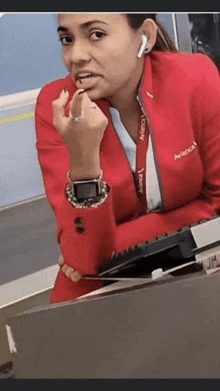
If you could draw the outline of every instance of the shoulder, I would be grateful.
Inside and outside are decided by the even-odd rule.
[[[202,77],[215,80],[219,78],[219,73],[217,68],[213,61],[205,54],[197,53],[181,53],[159,52],[154,52],[152,58],[152,63],[157,69],[162,71],[166,74],[172,74],[172,78],[174,76],[179,77],[190,80],[201,80]]]
[[[60,94],[63,89],[68,88],[69,90],[73,90],[76,89],[76,88],[70,75],[69,75],[64,78],[52,81],[44,86],[42,88],[37,98],[37,105],[43,103],[47,104],[51,104],[52,101],[58,98]]]

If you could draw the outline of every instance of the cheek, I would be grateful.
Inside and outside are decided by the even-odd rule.
[[[116,81],[127,79],[136,70],[137,66],[137,61],[135,55],[127,52],[123,53],[118,54],[113,54],[107,58],[105,58],[105,62],[103,62],[103,69],[105,69],[105,74],[108,79],[113,83],[118,82]]]
[[[120,42],[115,46],[111,47],[108,53],[103,60],[105,63],[106,68],[113,69],[119,72],[124,73],[124,70],[134,69],[137,65],[137,57],[138,51],[137,44],[133,42],[126,40],[122,42],[118,41]]]
[[[68,71],[70,71],[70,56],[69,56],[67,51],[63,50],[62,53],[62,59]]]

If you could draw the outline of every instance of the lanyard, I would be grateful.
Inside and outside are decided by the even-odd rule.
[[[138,190],[139,209],[139,213],[143,212],[142,213],[147,211],[146,187],[146,157],[148,145],[148,129],[146,117],[142,114],[140,116],[138,130],[137,144],[136,159],[136,178]]]

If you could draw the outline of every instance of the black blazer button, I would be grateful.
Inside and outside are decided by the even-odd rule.
[[[76,223],[74,224],[83,224],[84,223],[84,219],[80,217],[76,217],[78,218],[75,218],[74,222]]]
[[[83,234],[85,231],[86,230],[82,227],[76,227],[76,232],[80,234]]]

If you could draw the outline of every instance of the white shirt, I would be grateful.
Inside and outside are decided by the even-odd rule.
[[[162,201],[161,200],[161,196],[158,177],[155,162],[153,149],[152,144],[151,136],[149,136],[148,148],[146,158],[146,191],[147,205],[148,207],[147,212],[160,209]],[[131,168],[134,173],[136,170],[136,145],[124,126],[120,118],[120,114],[118,110],[110,106],[110,112],[114,126],[120,139],[130,163]]]
[[[121,121],[120,116],[120,114],[118,110],[112,107],[110,107],[110,112],[114,126],[124,148],[129,161],[133,172],[137,171],[136,170],[136,145],[132,138],[129,134]]]

